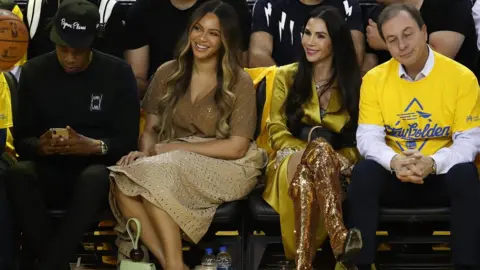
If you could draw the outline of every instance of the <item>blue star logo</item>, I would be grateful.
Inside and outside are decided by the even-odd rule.
[[[426,119],[430,122],[432,121],[430,118],[432,114],[431,113],[427,113],[423,111],[424,109],[422,105],[418,100],[417,98],[413,98],[412,100],[405,109],[403,113],[399,114],[398,113],[399,119],[395,124],[396,127],[400,124],[401,120],[416,120],[420,118]],[[410,111],[410,110],[415,104],[418,109],[411,112]]]

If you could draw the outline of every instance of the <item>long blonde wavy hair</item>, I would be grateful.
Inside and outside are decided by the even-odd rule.
[[[218,52],[217,65],[217,83],[214,96],[215,102],[220,112],[221,117],[217,124],[216,137],[220,139],[228,138],[230,133],[230,126],[228,122],[232,112],[235,100],[235,96],[232,91],[236,83],[240,68],[239,59],[239,45],[238,20],[235,11],[230,5],[218,0],[213,0],[205,3],[198,7],[191,17],[188,26],[187,30],[183,35],[177,47],[175,66],[173,70],[166,80],[166,93],[160,100],[158,106],[158,114],[161,118],[155,128],[160,142],[167,142],[173,140],[175,136],[172,123],[172,118],[175,112],[175,108],[178,101],[186,92],[191,82],[194,58],[189,37],[193,26],[208,13],[213,13],[218,17],[221,27],[221,39],[222,45]]]

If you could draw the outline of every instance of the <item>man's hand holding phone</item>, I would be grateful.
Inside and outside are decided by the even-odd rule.
[[[53,137],[53,129],[50,129],[40,136],[39,141],[39,146],[38,150],[41,155],[47,155],[58,154],[60,149],[56,146],[56,141],[59,139]]]
[[[101,142],[97,140],[79,134],[74,130],[71,127],[67,126],[67,128],[53,128],[44,133],[40,138],[39,152],[44,155],[60,154],[63,155],[87,155],[98,154],[102,152],[101,146]]]
[[[71,127],[67,126],[68,138],[66,139],[60,138],[56,144],[59,148],[60,154],[67,155],[86,155],[101,154],[102,152],[101,145],[101,141],[97,140],[87,137],[78,133],[74,130]]]

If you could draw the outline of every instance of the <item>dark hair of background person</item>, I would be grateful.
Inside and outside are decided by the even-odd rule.
[[[12,11],[16,4],[13,0],[0,0],[0,9],[4,9],[7,10]]]
[[[382,28],[385,23],[386,22],[397,15],[402,11],[404,11],[408,13],[416,23],[420,29],[425,25],[424,21],[419,10],[414,6],[410,4],[392,4],[385,7],[380,14],[378,20],[377,25],[380,36],[385,42],[385,38],[383,34]]]

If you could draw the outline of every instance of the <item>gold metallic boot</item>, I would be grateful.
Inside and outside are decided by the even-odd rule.
[[[296,270],[311,270],[316,251],[315,245],[316,231],[319,219],[319,212],[313,180],[313,176],[305,165],[299,164],[289,188],[289,194],[293,201],[294,206],[295,218],[296,255]]]
[[[336,259],[349,269],[356,269],[356,267],[350,263],[351,259],[359,252],[362,246],[361,232],[357,229],[353,229],[347,230],[344,224],[343,217],[341,192],[340,177],[340,171],[343,169],[335,151],[324,139],[320,138],[310,143],[307,147],[302,158],[301,164],[306,164],[314,176],[315,190],[317,200],[320,211],[323,214],[325,226],[329,236],[332,249]]]

